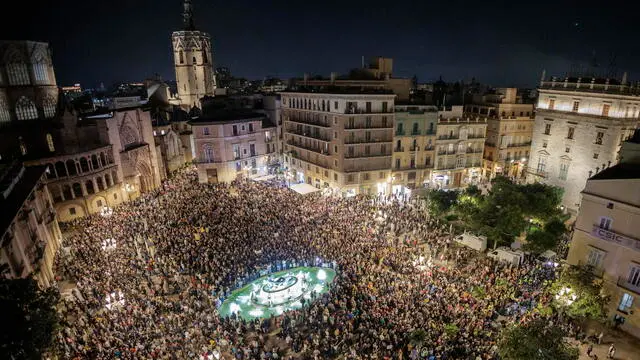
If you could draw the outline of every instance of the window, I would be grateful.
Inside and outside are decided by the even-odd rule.
[[[241,162],[236,162],[235,164],[236,172],[240,172],[242,169]]]
[[[560,164],[559,179],[564,180],[566,180],[568,175],[569,165],[568,163],[562,163]]]
[[[574,100],[573,105],[572,111],[574,112],[578,112],[579,108],[579,103],[580,105],[579,101],[575,101]]]
[[[575,129],[574,127],[570,127],[568,128],[567,139],[574,139],[574,133]]]
[[[338,181],[338,177],[337,173],[334,173],[333,175],[334,181]],[[336,103],[337,105],[337,102]]]
[[[403,123],[398,123],[397,126],[397,134],[402,135],[403,133]]]
[[[206,51],[203,51],[203,61],[205,64],[208,63],[208,56]]]
[[[604,132],[597,132],[595,143],[595,144],[602,145],[603,142]]]
[[[208,127],[205,127],[203,130],[203,135],[210,135],[210,132]]]
[[[593,155],[593,159],[598,159],[599,155],[598,153],[594,153]]]
[[[370,145],[366,145],[364,148],[365,155],[370,155]]]
[[[214,154],[212,146],[209,144],[205,144],[203,147],[204,157],[204,161],[207,163],[213,162],[214,156]]]
[[[55,150],[54,144],[53,142],[52,135],[48,133],[47,135],[46,133],[46,139],[49,151],[52,152],[56,151]]]
[[[9,83],[11,85],[29,85],[30,82],[27,65],[23,63],[10,63],[6,65],[8,77]]]
[[[6,103],[3,99],[0,99],[0,123],[3,122],[8,122],[11,120],[10,113],[8,109],[8,107]]]
[[[37,119],[38,115],[37,110],[35,104],[31,100],[24,96],[19,98],[16,104],[16,114],[18,120],[24,120]]]
[[[243,131],[245,131],[245,127],[243,124],[241,127],[242,132]]]
[[[98,206],[99,208],[102,207],[102,199],[101,201],[100,199],[96,201],[97,208]]]
[[[70,207],[69,209],[69,213],[70,215],[74,215],[76,214],[76,210],[75,207]]]
[[[184,63],[184,53],[181,49],[179,52],[179,63],[182,64]]]
[[[544,157],[540,157],[538,161],[537,168],[537,172],[540,173],[544,173],[546,169],[546,158]]]
[[[232,129],[233,131],[233,136],[237,136],[238,134],[238,130],[237,125],[233,125]]]
[[[552,124],[545,124],[545,128],[544,133],[546,135],[550,135],[551,125]]]
[[[606,254],[606,252],[596,248],[591,248],[587,258],[587,265],[593,266],[595,268],[601,268],[603,263],[604,258]]]
[[[254,130],[253,124],[251,123],[249,123],[249,132],[253,132]]]
[[[401,164],[401,160],[400,159],[396,159],[395,162],[395,168],[398,169],[399,169]]]
[[[418,125],[418,123],[413,123],[412,134],[412,135],[416,135],[419,134]]]
[[[612,222],[612,219],[608,217],[600,217],[599,220],[599,226],[601,229],[610,230]]]
[[[565,148],[565,152],[568,153],[570,153],[571,149],[569,146],[566,146]]]
[[[33,66],[36,83],[41,84],[45,84],[49,83],[49,79],[45,64],[39,63],[33,64]]]
[[[608,104],[603,104],[602,112],[602,116],[606,117],[609,116],[610,105]]]
[[[548,142],[547,141],[543,141],[542,147],[545,148],[547,148],[548,144]]]
[[[349,182],[353,182],[353,174],[349,174],[347,178],[348,183]]]
[[[338,109],[338,101],[334,101],[334,109]]]
[[[618,308],[618,310],[623,312],[627,312],[632,308],[634,299],[633,296],[627,293],[623,293]]]
[[[192,63],[195,64],[196,64],[197,60],[196,62],[196,58],[194,55],[192,58]]]
[[[366,113],[371,113],[372,108],[371,103],[372,102],[367,102],[365,103]]]
[[[354,155],[354,148],[353,146],[349,146],[348,149],[348,155],[349,157],[353,157]]]
[[[255,144],[250,144],[250,156],[256,156],[256,153]]]
[[[240,153],[240,149],[239,144],[235,144],[234,143],[233,148],[234,159],[239,159],[241,157]]]
[[[631,267],[628,278],[627,279],[627,283],[636,286],[640,287],[640,265],[637,266],[633,265],[635,266],[631,266]]]
[[[366,181],[370,180],[370,174],[368,173],[364,173],[363,175],[363,179]]]
[[[463,157],[458,157],[456,160],[456,167],[460,168],[463,167],[464,167],[465,162],[465,158]]]
[[[117,200],[118,198],[116,193],[114,193],[114,200]]]
[[[554,110],[555,104],[555,99],[551,99],[550,98],[549,103],[548,109],[550,110]]]
[[[385,174],[384,172],[380,172],[379,175],[379,179],[384,179],[385,175]]]

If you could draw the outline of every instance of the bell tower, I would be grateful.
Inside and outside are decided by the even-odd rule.
[[[205,96],[214,96],[216,85],[214,70],[213,55],[211,47],[211,40],[209,34],[205,32],[197,30],[194,24],[193,17],[193,11],[191,0],[184,0],[182,17],[183,19],[183,30],[173,32],[172,37],[172,45],[174,53],[174,65],[176,73],[177,89],[181,105],[187,111],[194,107],[201,108],[200,99]]]

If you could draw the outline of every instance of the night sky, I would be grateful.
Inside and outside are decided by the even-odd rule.
[[[229,67],[234,75],[254,79],[272,76],[287,78],[305,73],[329,75],[331,71],[344,72],[360,65],[362,55],[393,57],[395,76],[418,76],[420,82],[436,80],[440,76],[447,81],[476,79],[495,86],[535,86],[544,67],[548,74],[564,75],[574,61],[591,62],[594,50],[602,72],[606,72],[614,53],[617,72],[629,71],[631,79],[640,79],[640,54],[638,22],[633,17],[632,3],[599,2],[592,5],[587,1],[401,1],[309,1],[251,1],[239,0],[227,1],[193,0],[196,27],[212,35],[215,65]],[[170,38],[171,32],[181,28],[182,0],[43,1],[39,2],[25,0],[11,3],[16,8],[0,25],[0,38],[37,40],[50,42],[59,86],[79,82],[85,87],[94,87],[102,82],[107,86],[117,81],[139,81],[156,73],[167,79],[174,79]],[[17,25],[11,19],[12,14],[23,21]]]

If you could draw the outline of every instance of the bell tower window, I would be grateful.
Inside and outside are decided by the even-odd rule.
[[[181,49],[179,52],[179,63],[182,64],[184,63],[184,53]]]
[[[206,51],[204,51],[203,54],[203,61],[204,63],[208,63],[208,56]]]

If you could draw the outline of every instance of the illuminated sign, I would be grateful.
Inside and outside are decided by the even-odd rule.
[[[591,235],[602,240],[614,243],[636,250],[640,251],[640,241],[626,236],[621,235],[611,231],[601,228],[597,225],[593,225]]]

